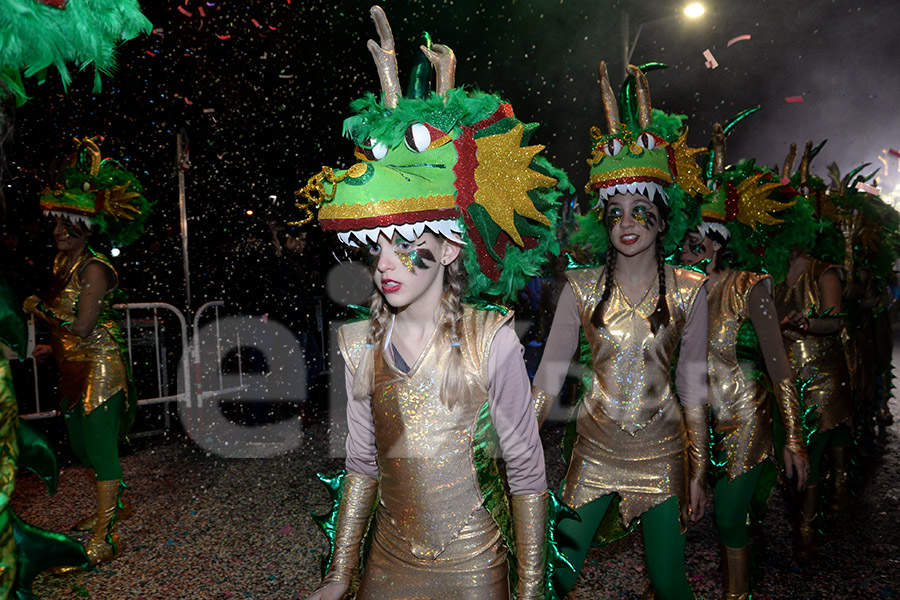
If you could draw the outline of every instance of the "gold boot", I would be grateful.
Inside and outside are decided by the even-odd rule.
[[[750,596],[749,590],[750,562],[750,543],[740,548],[734,548],[723,545],[720,546],[723,577],[724,590],[722,600],[749,600]]]
[[[90,531],[96,526],[97,518],[97,514],[96,512],[76,523],[72,528],[73,531]],[[127,497],[123,493],[122,500],[122,507],[117,513],[116,518],[118,522],[124,521],[133,516],[133,510]]]
[[[850,461],[849,456],[850,450],[850,446],[833,446],[830,450],[832,459],[833,489],[833,494],[830,506],[834,511],[847,511],[850,507],[852,499],[850,487]]]
[[[647,587],[641,597],[641,600],[657,600],[657,596],[653,585],[648,583]]]
[[[116,528],[116,514],[120,489],[120,479],[97,481],[98,511],[98,517],[91,537],[85,545],[86,551],[91,562],[95,565],[112,560],[119,555],[118,539]]]
[[[799,520],[797,531],[797,539],[796,554],[799,561],[811,561],[816,556],[818,549],[816,542],[816,533],[815,521],[817,516],[818,484],[811,484],[806,487],[801,494],[801,502]]]

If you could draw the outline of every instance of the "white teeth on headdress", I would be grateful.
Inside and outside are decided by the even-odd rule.
[[[79,224],[85,228],[92,230],[95,225],[93,220],[89,217],[83,215],[79,215],[62,211],[44,210],[43,213],[46,216],[65,219],[75,224]]]
[[[443,219],[399,225],[393,225],[338,233],[338,238],[342,243],[358,248],[357,240],[363,244],[375,243],[382,234],[390,240],[395,233],[407,240],[415,240],[425,232],[426,228],[437,235],[440,235],[456,243],[465,244],[461,237],[462,229],[455,219]]]
[[[707,237],[710,232],[715,232],[722,236],[726,241],[730,239],[731,233],[724,224],[715,222],[703,221],[698,227],[698,231],[702,236]]]

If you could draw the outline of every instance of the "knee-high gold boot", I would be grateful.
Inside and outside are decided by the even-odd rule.
[[[749,590],[750,576],[750,543],[740,548],[734,548],[723,545],[720,546],[724,589],[722,600],[748,600],[750,596]]]
[[[95,509],[93,513],[84,518],[72,526],[72,530],[80,532],[93,530],[97,522],[97,510]],[[133,516],[133,510],[126,496],[122,494],[122,507],[118,512],[116,517],[120,522]],[[91,482],[92,486],[96,489],[96,478],[94,469],[86,468],[85,472]]]
[[[120,479],[97,481],[98,511],[97,520],[91,537],[85,545],[86,551],[91,562],[95,565],[111,560],[119,555],[116,515],[120,491]]]
[[[834,511],[845,511],[849,509],[851,504],[852,498],[850,487],[850,446],[832,446],[830,450],[832,462],[833,490],[832,500],[830,506]]]
[[[807,561],[815,558],[818,550],[816,539],[816,531],[815,522],[817,515],[818,491],[818,484],[810,484],[804,489],[800,498],[800,511],[797,532],[797,540],[796,553],[798,560]]]

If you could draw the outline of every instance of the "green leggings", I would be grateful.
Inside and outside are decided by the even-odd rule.
[[[816,432],[810,438],[808,445],[808,453],[810,461],[810,471],[809,484],[817,484],[821,478],[821,459],[826,449],[832,446],[847,446],[852,444],[852,438],[848,425],[840,425],[839,427],[822,432]]]
[[[681,532],[679,504],[677,498],[672,497],[641,515],[641,523],[649,577],[658,597],[663,600],[693,599],[694,595],[686,578],[684,561],[685,549],[685,537]],[[583,521],[565,520],[560,523],[556,535],[559,547],[575,568],[575,573],[564,568],[554,572],[554,588],[561,598],[572,589],[582,568],[592,541],[597,530],[615,495],[608,494],[576,510]]]
[[[65,414],[65,421],[72,449],[83,465],[94,470],[98,481],[122,479],[122,471],[118,453],[118,441],[121,418],[125,400],[125,392],[119,392],[85,416],[83,410],[83,404],[79,403],[72,411]]]
[[[763,471],[764,463],[760,463],[745,473],[729,481],[727,474],[723,474],[717,481],[715,487],[715,500],[714,505],[715,521],[720,540],[723,545],[733,548],[741,548],[747,545],[750,540],[749,530],[747,524],[748,511],[761,475]]]

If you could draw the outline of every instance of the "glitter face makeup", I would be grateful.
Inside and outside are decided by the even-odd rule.
[[[433,233],[425,233],[414,241],[409,241],[397,235],[389,241],[382,235],[377,242],[368,245],[368,258],[376,286],[384,295],[389,304],[396,307],[405,306],[415,301],[433,286],[443,286],[442,270],[430,268],[437,262],[436,253],[440,252],[441,242]]]
[[[657,208],[646,196],[634,193],[617,194],[610,199],[605,211],[604,220],[609,232],[611,242],[617,251],[629,256],[633,256],[648,250],[652,251],[657,237],[662,228],[662,221]]]

